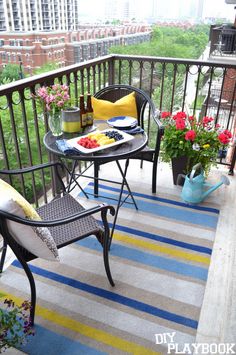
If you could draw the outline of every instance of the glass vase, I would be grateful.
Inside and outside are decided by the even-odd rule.
[[[49,113],[48,119],[48,123],[50,131],[51,131],[53,136],[59,136],[63,134],[62,130],[61,113],[62,112],[56,112],[52,113]]]

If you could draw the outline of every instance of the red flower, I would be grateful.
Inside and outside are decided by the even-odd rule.
[[[185,119],[187,116],[185,112],[177,112],[177,114],[173,116],[173,118],[174,120],[179,119]]]
[[[219,141],[223,144],[228,144],[230,140],[230,138],[226,135],[228,134],[226,134],[223,132],[219,134],[218,137]]]
[[[232,134],[229,130],[225,129],[223,132],[226,136],[227,134],[227,137],[231,139],[232,138]]]
[[[189,116],[188,120],[190,121],[190,122],[195,120],[195,117],[193,116]]]
[[[171,116],[171,112],[162,112],[161,114],[161,118],[165,119],[166,118],[167,118]]]
[[[194,130],[191,130],[187,131],[185,135],[185,139],[189,141],[194,141],[194,140],[196,137],[196,132]]]
[[[181,130],[185,129],[185,122],[183,118],[177,118],[175,124],[176,122],[176,128],[177,130]]]
[[[202,123],[205,128],[210,122],[214,121],[214,118],[206,116],[204,118],[203,116]]]

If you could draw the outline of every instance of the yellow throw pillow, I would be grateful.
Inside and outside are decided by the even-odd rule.
[[[114,103],[106,100],[99,99],[92,97],[92,104],[94,112],[94,119],[99,119],[106,120],[112,117],[121,116],[130,116],[136,118],[137,118],[137,110],[135,96],[135,92],[133,92],[129,94],[118,100]]]
[[[10,185],[3,180],[0,179],[0,190],[3,194],[3,192],[8,195],[8,197],[13,199],[23,210],[27,218],[35,220],[42,220],[36,211],[26,199],[17,191]]]
[[[33,227],[22,224],[17,223],[9,220],[7,223],[8,224],[8,228],[12,236],[16,241],[19,244],[36,256],[46,259],[46,260],[59,261],[59,257],[57,247],[55,242],[48,228],[44,227]],[[0,179],[0,209],[21,217],[30,219],[35,220],[41,220],[41,218],[38,214],[36,210],[25,200],[23,196],[19,193],[10,185],[4,181]]]

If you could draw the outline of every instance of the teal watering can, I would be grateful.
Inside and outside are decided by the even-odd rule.
[[[193,167],[191,172],[190,174],[185,176],[185,180],[181,195],[181,197],[186,203],[195,204],[199,203],[205,199],[206,197],[223,184],[227,185],[231,184],[229,180],[226,176],[222,175],[221,177],[221,181],[214,185],[205,182],[204,172],[200,163],[198,163]],[[208,191],[205,187],[209,187]]]

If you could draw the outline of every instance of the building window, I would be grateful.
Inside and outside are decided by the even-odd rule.
[[[30,54],[28,53],[25,54],[26,60],[28,63],[30,60]]]
[[[23,40],[18,40],[16,45],[21,46],[23,46]]]
[[[4,40],[2,39],[0,39],[0,47],[4,46]]]

